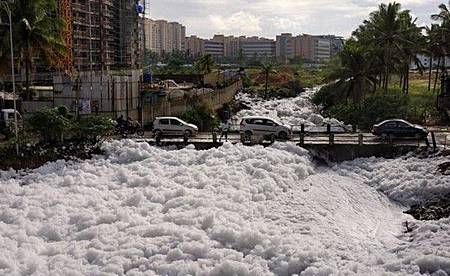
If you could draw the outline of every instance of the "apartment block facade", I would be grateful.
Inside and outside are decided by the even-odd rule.
[[[247,37],[243,36],[239,37],[219,35],[215,35],[212,39],[203,39],[193,36],[185,38],[186,51],[192,56],[196,57],[202,54],[210,54],[217,58],[234,58],[238,57],[251,58],[276,57],[285,63],[296,57],[302,57],[306,62],[313,63],[319,63],[328,61],[335,56],[342,50],[344,42],[342,38],[334,36],[314,36],[305,34],[294,36],[290,33],[284,33],[277,36],[276,40],[257,37]]]
[[[276,57],[276,44],[274,40],[265,38],[253,37],[248,38],[241,38],[237,41],[239,41],[239,48],[242,49],[242,55],[247,58],[258,57]]]
[[[255,37],[247,37],[243,36],[239,37],[219,35],[215,35],[212,39],[202,39],[195,36],[187,37],[185,39],[186,51],[195,57],[204,54],[210,54],[216,58],[225,57],[225,58],[242,56],[247,58],[256,57],[275,57],[275,41],[270,39]]]
[[[203,54],[205,45],[205,40],[200,38],[196,36],[185,37],[185,43],[184,41],[185,46],[185,50],[187,54],[195,58],[197,58]]]
[[[306,34],[295,36],[289,33],[280,34],[276,39],[276,56],[285,61],[286,61],[295,57],[301,57],[306,61],[316,63],[325,62],[336,56],[342,49],[344,44],[343,38],[332,36],[314,36]]]
[[[185,49],[186,27],[176,22],[169,22],[165,20],[154,20],[146,18],[144,21],[145,43],[146,49],[159,54],[164,53],[168,53],[176,51],[184,51]]]
[[[66,42],[72,53],[66,62],[66,70],[83,72],[90,70],[94,71],[124,69],[136,69],[141,67],[142,54],[142,21],[138,9],[136,1],[132,0],[59,0],[60,16],[67,22],[66,30],[64,34]]]

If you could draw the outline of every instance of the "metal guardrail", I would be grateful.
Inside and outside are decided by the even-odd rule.
[[[352,129],[351,131],[345,127],[341,126],[333,126],[329,124],[328,125],[316,126],[310,126],[303,124],[301,125],[291,125],[290,128],[293,134],[308,133],[314,133],[318,134],[322,133],[333,133],[337,134],[346,133],[355,133]],[[235,123],[230,125],[230,129],[229,132],[234,133],[239,133],[240,131],[240,124],[235,124]],[[220,131],[220,129],[216,129],[216,131]]]
[[[413,146],[417,147],[424,146],[432,147],[436,148],[445,144],[442,142],[438,143],[434,135],[431,135],[431,142],[427,140],[421,140],[412,138],[382,139],[371,134],[367,133],[354,133],[350,134],[346,133],[340,134],[331,133],[327,134],[321,133],[301,133],[293,136],[289,141],[298,144],[299,146],[312,145],[357,145],[361,146],[368,145],[387,145],[385,144],[404,146]],[[225,139],[219,140],[220,133],[216,132],[209,133],[200,133],[194,137],[166,137],[153,137],[149,139],[142,139],[143,141],[154,142],[158,145],[179,144],[184,144],[186,145],[190,143],[197,144],[201,143],[208,144],[221,144]],[[278,141],[274,135],[269,136],[255,135],[249,137],[242,134],[228,134],[228,141],[234,143],[242,143],[248,145],[262,144],[266,145]]]

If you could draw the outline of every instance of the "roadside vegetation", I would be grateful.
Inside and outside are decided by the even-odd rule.
[[[25,130],[21,134],[18,142],[20,150],[20,155],[16,156],[15,141],[11,140],[0,144],[0,155],[4,157],[0,159],[0,170],[12,168],[16,169],[31,168],[39,167],[49,161],[55,161],[59,159],[69,159],[76,158],[83,159],[90,158],[93,154],[100,153],[101,144],[106,138],[112,134],[116,126],[115,120],[100,116],[96,116],[80,118],[79,120],[70,115],[66,107],[60,107],[56,108],[45,108],[38,111],[29,119],[25,123]]]
[[[216,113],[211,106],[205,103],[200,103],[202,104],[194,106],[192,110],[185,113],[180,116],[180,118],[187,122],[191,123],[198,126],[200,131],[211,131],[219,126],[219,121],[218,117]]]
[[[248,68],[245,69],[245,75],[243,78],[243,84],[249,94],[255,94],[265,98],[282,97],[293,97],[297,95],[307,88],[311,88],[325,84],[325,78],[328,66],[326,64],[321,68],[306,68],[301,65],[282,65],[261,63],[261,66]]]
[[[381,4],[378,10],[371,13],[369,17],[358,29],[354,31],[351,38],[345,44],[344,49],[330,66],[326,79],[329,83],[318,92],[313,99],[314,103],[322,106],[325,114],[367,130],[375,123],[390,118],[405,118],[415,123],[428,124],[436,124],[441,120],[436,105],[437,95],[440,88],[440,77],[446,74],[445,58],[450,49],[450,13],[446,5],[442,4],[439,8],[440,12],[432,17],[437,23],[426,29],[418,26],[415,19],[408,10],[403,10],[400,4],[395,2],[388,4]],[[430,70],[426,71],[418,58],[420,54],[426,55],[438,60],[437,72]],[[413,68],[418,72],[411,73]]]

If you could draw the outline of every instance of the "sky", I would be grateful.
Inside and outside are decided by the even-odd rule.
[[[163,19],[180,22],[187,27],[187,35],[195,35],[205,38],[211,37],[215,34],[258,36],[272,38],[283,32],[289,32],[295,35],[304,33],[311,34],[334,34],[349,37],[352,31],[358,27],[368,16],[370,12],[376,10],[380,3],[390,1],[370,0],[148,0],[150,4],[150,17],[154,19]],[[431,23],[430,15],[438,12],[438,6],[447,0],[397,0],[402,4],[403,8],[411,10],[413,15],[418,18],[418,23],[422,25]]]

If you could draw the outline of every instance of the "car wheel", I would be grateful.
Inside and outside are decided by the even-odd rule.
[[[154,132],[154,136],[157,137],[162,137],[162,132],[159,130],[155,130]]]
[[[145,135],[145,131],[142,129],[137,129],[137,132],[136,132],[138,136],[144,136]]]
[[[190,130],[186,130],[184,133],[184,136],[187,137],[191,137],[192,136],[192,132]]]
[[[283,141],[286,141],[288,138],[288,136],[286,132],[283,131],[278,134],[278,138]]]
[[[252,132],[247,130],[246,132],[245,130],[244,136],[245,134],[246,139],[250,139],[252,135]]]

